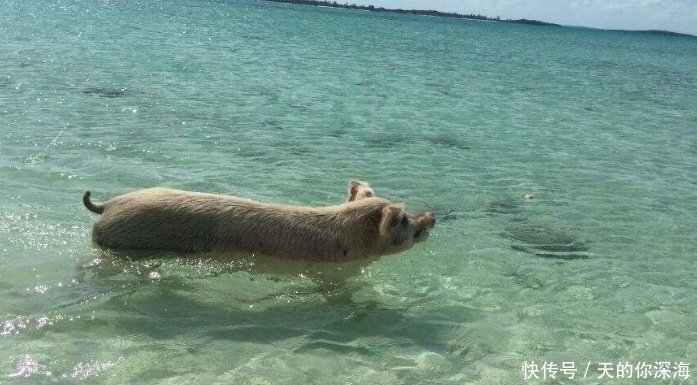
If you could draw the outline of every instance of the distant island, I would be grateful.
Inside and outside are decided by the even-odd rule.
[[[560,24],[550,23],[536,20],[524,19],[502,19],[498,16],[493,18],[478,14],[463,14],[452,12],[445,12],[433,10],[418,10],[392,9],[381,7],[377,7],[370,5],[366,6],[346,3],[338,3],[337,1],[317,0],[261,0],[270,2],[328,7],[369,11],[404,14],[439,17],[445,17],[463,19],[500,22],[532,25],[562,27]],[[617,31],[650,34],[655,35],[685,37],[693,38],[697,36],[694,35],[661,30],[610,30]]]
[[[654,35],[665,36],[687,37],[697,37],[694,35],[688,34],[669,31],[661,30],[630,30],[627,32],[632,32],[648,34]]]
[[[493,18],[482,15],[464,14],[431,10],[420,10],[390,9],[382,7],[376,7],[371,5],[365,6],[345,3],[341,4],[336,1],[314,0],[263,0],[272,2],[294,4],[318,6],[359,10],[381,12],[416,15],[422,16],[445,17],[464,19],[502,22],[535,25],[552,26],[559,26],[559,24],[549,23],[536,20],[520,19],[502,19],[498,16]]]

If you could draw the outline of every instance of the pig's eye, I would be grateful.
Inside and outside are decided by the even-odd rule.
[[[403,216],[401,221],[401,225],[406,228],[407,226],[408,228],[409,223],[408,218],[405,216]]]

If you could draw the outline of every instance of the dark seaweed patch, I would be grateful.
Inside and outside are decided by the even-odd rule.
[[[533,254],[538,257],[549,259],[574,260],[583,259],[587,259],[590,257],[586,254],[578,253],[563,253],[565,252],[553,253],[540,252],[533,247],[529,247],[522,245],[512,245],[511,247],[513,250],[528,253]]]
[[[305,112],[311,110],[307,106],[299,104],[287,104],[288,107],[293,109]]]
[[[515,244],[510,247],[514,250],[533,254],[539,257],[545,258],[569,260],[578,259],[585,259],[590,258],[588,254],[589,246],[585,243],[581,242],[567,234],[543,226],[535,225],[528,223],[516,223],[518,224],[508,226],[502,234],[505,237],[521,243]]]
[[[520,206],[521,202],[511,199],[506,198],[493,201],[489,204],[488,209],[489,212],[497,213],[502,214],[519,214],[522,210]]]
[[[278,120],[271,118],[267,119],[266,119],[261,122],[262,126],[269,127],[281,130],[283,128]]]
[[[331,129],[327,131],[327,135],[331,137],[338,138],[342,137],[347,134],[347,131],[342,129]]]
[[[507,276],[512,277],[515,283],[529,289],[538,289],[543,288],[548,285],[544,280],[537,277],[533,274],[519,271],[515,271],[504,275]]]
[[[380,138],[374,138],[367,140],[367,146],[375,148],[392,148],[404,146],[408,143],[406,139],[399,137],[384,137]]]
[[[452,149],[469,150],[470,147],[458,139],[456,138],[445,136],[438,136],[436,137],[427,137],[426,140],[432,144],[443,148]]]
[[[91,95],[100,97],[111,98],[116,98],[125,96],[127,93],[127,88],[115,88],[93,87],[89,87],[82,90],[83,94]]]

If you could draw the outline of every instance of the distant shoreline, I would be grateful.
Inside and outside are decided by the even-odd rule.
[[[531,25],[559,27],[566,27],[559,24],[527,19],[502,19],[499,17],[490,17],[478,14],[462,14],[454,12],[446,12],[431,10],[419,10],[393,9],[368,5],[367,6],[345,3],[341,4],[336,1],[318,0],[261,0],[270,2],[290,4],[317,6],[358,10],[378,12],[440,17],[499,22]],[[662,36],[687,37],[694,38],[697,36],[685,33],[681,33],[663,30],[635,30],[605,29],[585,27],[580,28],[612,31],[638,33]]]
[[[412,15],[442,17],[476,20],[502,22],[524,24],[550,26],[560,26],[559,24],[549,23],[537,20],[519,19],[502,19],[498,16],[493,18],[478,14],[463,14],[451,12],[444,12],[432,10],[418,10],[392,9],[381,7],[376,7],[371,5],[365,6],[345,3],[341,4],[336,1],[316,0],[262,0],[271,2],[293,4],[329,7],[389,13],[408,14]]]
[[[697,37],[697,36],[689,34],[662,30],[614,30],[617,31],[639,33],[664,36],[689,37],[693,38]]]

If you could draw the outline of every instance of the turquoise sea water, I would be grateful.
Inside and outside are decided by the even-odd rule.
[[[0,383],[297,384],[336,384],[695,383],[697,357],[697,39],[566,28],[541,27],[294,6],[253,1],[68,1],[2,0],[0,18]],[[439,220],[429,240],[407,252],[368,263],[360,274],[346,277],[344,285],[329,285],[307,264],[276,265],[250,256],[242,261],[214,255],[196,256],[156,255],[143,259],[101,251],[92,246],[89,233],[96,217],[81,206],[82,192],[90,188],[96,201],[139,188],[159,185],[228,194],[287,204],[322,205],[343,202],[350,177],[370,181],[378,195],[404,203],[411,211],[435,210]],[[615,377],[617,363],[652,365],[651,378],[600,378],[604,366]],[[555,379],[528,378],[533,364],[575,365],[575,379],[558,371]],[[661,362],[669,362],[670,378],[655,378]],[[689,365],[690,377],[679,376],[679,363]]]

